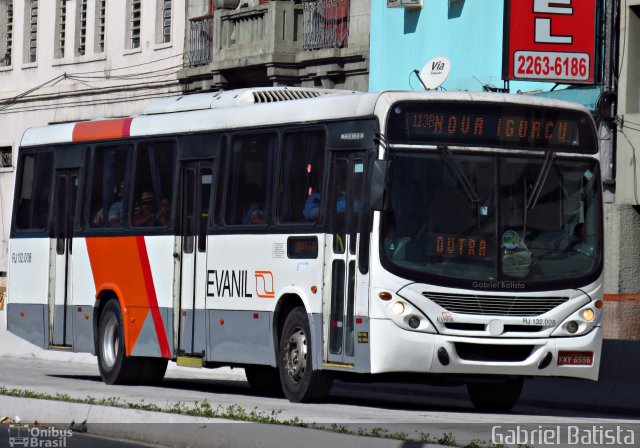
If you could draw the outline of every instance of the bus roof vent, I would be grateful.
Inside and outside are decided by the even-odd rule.
[[[142,111],[143,115],[147,115],[197,110],[232,107],[260,103],[268,103],[308,99],[324,96],[357,93],[352,91],[327,89],[321,89],[290,87],[267,87],[224,91],[177,96],[162,98],[153,101]]]

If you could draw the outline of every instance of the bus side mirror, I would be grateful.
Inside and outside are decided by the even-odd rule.
[[[374,160],[371,179],[370,196],[370,208],[375,211],[383,211],[387,205],[385,199],[385,193],[387,189],[388,174],[390,162],[386,160]]]

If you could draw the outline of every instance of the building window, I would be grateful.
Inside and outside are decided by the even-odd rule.
[[[32,63],[37,61],[37,39],[38,17],[38,0],[29,0],[24,2],[25,8],[25,37],[24,41],[25,49],[25,62]]]
[[[13,166],[12,163],[12,148],[11,146],[8,146],[4,147],[0,147],[0,168],[10,168]]]
[[[85,55],[86,51],[87,29],[87,6],[88,0],[80,0],[77,2],[76,17],[76,55],[80,56]]]
[[[156,43],[167,43],[171,42],[171,32],[172,10],[172,0],[158,0],[157,5],[156,37]]]
[[[314,50],[328,48],[343,48],[348,46],[349,22],[349,0],[306,0],[303,4],[303,50]]]
[[[55,58],[64,58],[65,45],[66,35],[66,8],[67,0],[58,0],[57,4],[56,13],[56,25]]]
[[[106,17],[106,0],[96,0],[96,15],[95,13],[96,20],[96,37],[95,48],[97,53],[103,53],[105,49],[105,31],[106,23],[105,25]]]
[[[128,27],[129,44],[129,48],[133,49],[136,48],[140,48],[141,15],[141,0],[129,0],[129,9],[128,7],[129,14]]]
[[[13,30],[13,0],[0,0],[0,66],[11,66],[11,58]]]

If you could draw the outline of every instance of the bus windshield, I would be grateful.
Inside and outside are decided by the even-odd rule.
[[[531,290],[547,288],[559,289],[572,287],[598,275],[601,268],[601,205],[597,161],[590,159],[576,159],[546,156],[528,156],[481,153],[451,153],[445,146],[434,152],[391,152],[390,206],[381,216],[381,256],[384,266],[405,278],[447,286]]]

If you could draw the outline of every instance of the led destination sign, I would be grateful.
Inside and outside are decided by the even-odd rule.
[[[420,143],[500,147],[515,149],[534,149],[570,152],[597,153],[596,138],[585,113],[547,108],[538,108],[498,104],[430,103],[396,105],[391,112],[388,132],[389,140],[395,143]]]

